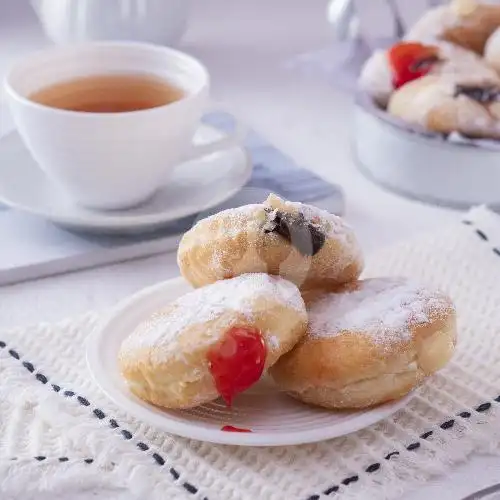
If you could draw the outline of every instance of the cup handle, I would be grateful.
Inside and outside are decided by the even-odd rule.
[[[205,114],[216,113],[223,113],[232,117],[234,125],[233,126],[233,131],[221,138],[208,143],[197,145],[193,144],[191,151],[187,153],[187,154],[183,161],[189,161],[196,160],[218,151],[228,149],[242,144],[247,134],[248,130],[247,126],[237,119],[236,119],[234,114],[225,107],[217,104],[211,104]]]
[[[0,137],[1,137],[12,131],[15,128],[12,122],[12,118],[11,117],[8,109],[4,91],[0,89]]]

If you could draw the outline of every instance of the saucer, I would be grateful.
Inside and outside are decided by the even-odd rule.
[[[237,193],[250,178],[252,167],[249,155],[243,147],[236,147],[214,153],[202,159],[181,164],[174,170],[166,185],[162,188],[148,201],[132,209],[111,211],[95,211],[75,204],[58,185],[54,183],[45,175],[32,158],[16,131],[0,138],[0,202],[9,207],[41,217],[70,230],[98,233],[137,233],[157,230],[179,219],[205,211],[227,200]],[[201,125],[194,139],[195,143],[210,142],[222,136],[221,132],[209,126]]]
[[[404,407],[413,396],[413,392],[400,400],[381,405],[374,408],[355,411],[332,411],[303,404],[276,389],[270,379],[264,378],[249,390],[235,398],[233,405],[228,409],[221,399],[187,410],[166,410],[143,401],[130,392],[120,372],[118,361],[118,353],[122,342],[140,323],[154,312],[193,288],[182,278],[176,278],[145,289],[125,300],[115,308],[102,324],[87,339],[87,365],[94,380],[104,393],[118,406],[139,421],[148,423],[165,432],[188,438],[214,443],[244,446],[273,446],[296,445],[321,441],[351,433],[373,424],[389,416]],[[223,430],[227,425],[252,431],[248,433],[234,433]]]

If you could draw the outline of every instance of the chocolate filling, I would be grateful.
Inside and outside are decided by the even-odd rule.
[[[485,104],[494,102],[499,100],[500,96],[500,90],[497,86],[489,85],[490,86],[481,87],[470,85],[457,85],[455,89],[454,98],[460,95],[464,95],[480,103]]]
[[[439,62],[440,60],[438,56],[434,55],[435,56],[431,56],[417,60],[411,64],[409,68],[411,72],[415,72],[429,71],[433,65]]]
[[[317,254],[325,244],[326,239],[325,234],[312,224],[306,221],[302,213],[296,214],[292,214],[266,209],[269,216],[268,222],[263,227],[265,233],[276,233],[285,239],[297,249],[302,255],[313,256]]]

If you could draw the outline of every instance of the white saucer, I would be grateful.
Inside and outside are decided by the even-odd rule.
[[[244,148],[234,148],[215,153],[200,160],[179,165],[170,178],[168,184],[157,193],[151,200],[133,209],[116,211],[95,211],[78,206],[55,184],[48,179],[32,158],[16,131],[0,138],[0,202],[10,207],[42,217],[56,224],[72,230],[113,233],[133,233],[155,230],[174,221],[206,210],[225,201],[238,192],[249,179],[252,169],[251,161]],[[203,125],[199,128],[194,142],[209,142],[221,136],[221,132],[211,127]]]
[[[228,409],[220,400],[189,410],[182,411],[164,410],[140,400],[131,393],[120,373],[117,361],[118,350],[122,342],[138,324],[153,312],[191,289],[190,285],[180,277],[146,289],[119,304],[102,325],[88,337],[87,350],[87,365],[94,379],[111,400],[135,417],[166,432],[188,438],[215,443],[246,446],[271,446],[294,445],[321,441],[350,433],[373,424],[389,416],[407,404],[412,395],[392,403],[368,410],[349,412],[335,412],[307,406],[274,389],[271,380],[264,380],[250,390],[236,398],[232,409]],[[252,433],[233,433],[220,430],[225,424],[252,430]]]

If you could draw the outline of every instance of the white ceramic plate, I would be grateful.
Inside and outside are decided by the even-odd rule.
[[[179,165],[171,176],[167,185],[163,188],[149,201],[133,209],[116,211],[96,211],[83,208],[73,203],[59,187],[48,179],[32,158],[16,131],[0,138],[0,202],[10,207],[42,217],[69,229],[110,233],[135,233],[156,230],[176,220],[204,211],[225,201],[238,192],[250,178],[252,167],[250,159],[244,148],[233,148],[216,153],[199,160]],[[221,132],[211,127],[202,125],[194,138],[197,143],[209,142],[221,136]]]
[[[117,355],[121,343],[139,323],[153,312],[191,289],[190,285],[179,277],[146,289],[121,303],[98,329],[89,336],[87,347],[87,363],[94,380],[117,405],[138,419],[169,433],[198,440],[224,444],[248,446],[270,446],[295,445],[320,441],[344,435],[359,430],[387,417],[406,405],[410,397],[369,410],[350,412],[335,412],[307,406],[296,401],[284,394],[276,391],[270,379],[265,379],[250,390],[236,398],[232,409],[228,409],[220,400],[189,410],[180,411],[164,410],[144,402],[130,393],[119,371]],[[225,424],[252,430],[252,433],[233,433],[220,430]]]

